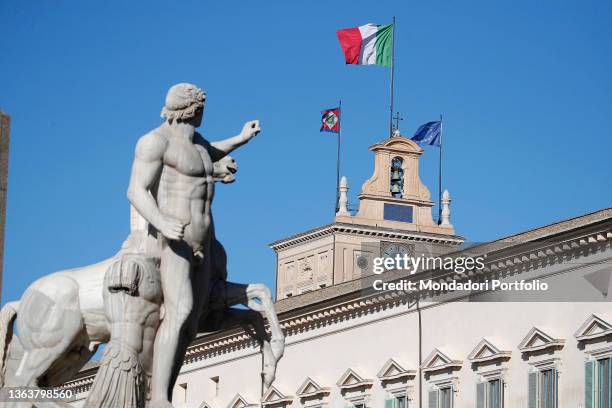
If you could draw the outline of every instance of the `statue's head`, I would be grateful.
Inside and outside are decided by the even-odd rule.
[[[193,84],[185,83],[180,83],[171,87],[168,92],[166,97],[165,104],[161,112],[161,117],[171,123],[174,121],[181,122],[191,122],[196,128],[200,125],[202,120],[204,103],[206,98],[205,92]]]

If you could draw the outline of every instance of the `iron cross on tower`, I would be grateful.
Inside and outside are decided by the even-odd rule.
[[[393,119],[395,122],[395,124],[393,130],[393,134],[395,137],[396,133],[399,133],[399,123],[402,119],[403,121],[403,117],[400,117],[400,113],[398,112],[396,112],[395,117],[394,115]]]

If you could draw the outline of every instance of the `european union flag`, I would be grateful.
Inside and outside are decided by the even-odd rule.
[[[417,143],[422,146],[427,145],[441,146],[441,121],[433,121],[427,123],[423,125],[418,128],[415,134],[411,139]]]

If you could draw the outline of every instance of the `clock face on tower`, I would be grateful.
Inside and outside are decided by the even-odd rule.
[[[403,256],[406,255],[409,257],[414,257],[414,245],[401,243],[391,242],[381,242],[381,257],[388,258],[396,258],[397,255]]]

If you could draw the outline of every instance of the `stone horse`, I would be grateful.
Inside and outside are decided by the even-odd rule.
[[[29,286],[19,301],[5,304],[0,311],[0,386],[27,386],[31,387],[58,386],[71,379],[91,358],[100,344],[107,343],[111,336],[104,305],[103,294],[105,275],[108,269],[123,257],[143,253],[147,236],[145,220],[133,213],[131,234],[116,255],[97,264],[53,273],[37,280]],[[284,336],[275,312],[270,290],[263,284],[244,285],[227,281],[226,256],[222,245],[214,238],[214,269],[212,278],[210,301],[199,325],[199,332],[211,332],[237,325],[252,326],[254,331],[246,330],[260,344],[263,357],[262,381],[267,389],[275,379],[276,366],[284,351]],[[237,166],[233,158],[227,156],[215,164],[214,180],[229,184],[234,181]],[[271,337],[265,330],[264,315],[269,323]],[[247,306],[248,310],[231,307],[239,304]],[[17,328],[18,336],[13,334],[13,327]]]

